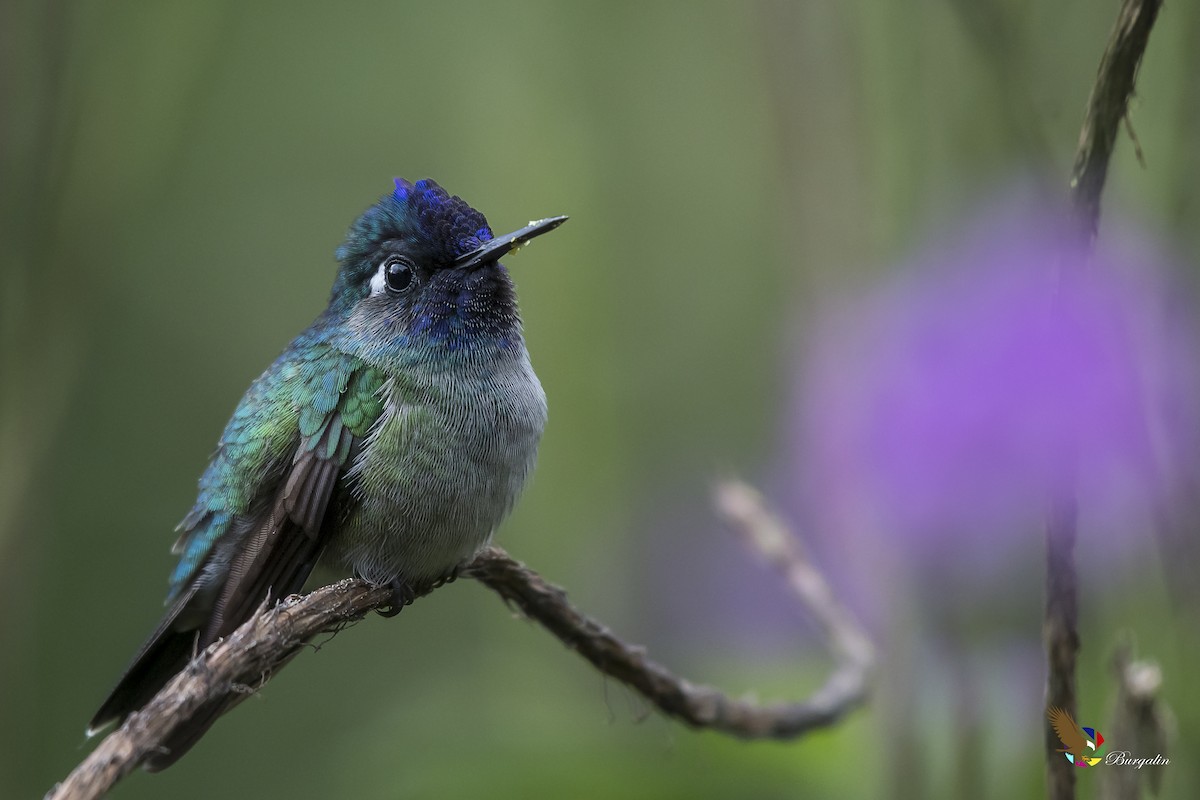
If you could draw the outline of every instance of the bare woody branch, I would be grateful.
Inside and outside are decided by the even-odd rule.
[[[172,679],[144,708],[130,717],[98,745],[70,775],[46,795],[47,800],[72,800],[101,797],[159,748],[164,740],[198,708],[211,699],[261,686],[316,635],[337,629],[390,602],[391,592],[385,587],[374,587],[361,580],[347,579],[303,596],[290,596],[272,608],[262,608],[230,636],[211,645]]]
[[[1087,103],[1070,184],[1070,200],[1084,239],[1090,243],[1098,232],[1101,197],[1112,152],[1122,121],[1127,121],[1128,105],[1151,30],[1162,4],[1160,0],[1123,0]],[[1059,495],[1051,499],[1046,525],[1046,552],[1047,564],[1043,635],[1047,661],[1046,707],[1058,706],[1076,715],[1076,660],[1080,645],[1078,631],[1078,580],[1075,563],[1078,512],[1072,474],[1065,475]],[[1075,770],[1067,760],[1056,756],[1057,738],[1049,725],[1045,725],[1048,794],[1051,800],[1074,800],[1074,788]]]
[[[540,624],[602,672],[635,689],[665,713],[693,727],[711,729],[742,738],[792,739],[812,730],[832,725],[865,699],[867,678],[873,660],[871,644],[837,604],[824,581],[775,519],[764,511],[756,494],[742,485],[725,486],[721,506],[753,545],[782,570],[795,594],[808,606],[828,634],[838,666],[826,685],[804,702],[763,705],[730,697],[715,688],[692,684],[649,659],[644,648],[624,642],[612,632],[571,605],[564,592],[496,547],[485,549],[461,572],[489,587],[528,618]],[[226,639],[213,644],[167,684],[151,702],[112,733],[61,783],[48,792],[47,800],[81,800],[100,797],[147,758],[191,712],[209,700],[236,692],[249,693],[262,685],[317,635],[337,630],[390,603],[391,591],[349,578],[303,596],[291,596],[272,608],[264,608]]]

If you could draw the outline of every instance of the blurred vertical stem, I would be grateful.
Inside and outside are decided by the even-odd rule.
[[[42,610],[29,602],[44,542],[41,537],[20,536],[25,521],[40,510],[29,502],[37,473],[54,439],[68,402],[76,358],[76,329],[62,265],[52,255],[64,183],[63,154],[70,149],[74,108],[64,100],[72,91],[69,75],[71,10],[60,0],[40,3],[12,2],[0,4],[0,184],[0,380],[0,638],[6,649],[0,661],[0,720],[28,719],[39,711],[28,681],[36,675],[36,656],[27,646]],[[35,751],[29,731],[10,724],[0,731],[0,775],[14,774],[16,765]]]
[[[1090,248],[1098,230],[1101,196],[1120,124],[1125,118],[1148,37],[1161,6],[1161,0],[1123,0],[1105,51],[1087,105],[1070,184],[1070,198],[1081,235]],[[1059,494],[1051,498],[1046,527],[1047,574],[1043,632],[1048,668],[1046,706],[1058,706],[1076,716],[1076,657],[1079,649],[1078,622],[1078,580],[1074,554],[1077,535],[1077,511],[1073,463],[1067,463]],[[1046,723],[1047,783],[1050,800],[1072,800],[1074,796],[1074,766],[1056,752],[1057,737]]]
[[[1072,483],[1068,481],[1051,500],[1046,527],[1046,590],[1043,634],[1048,667],[1046,694],[1046,708],[1056,706],[1067,710],[1073,717],[1078,718],[1076,706],[1076,661],[1080,645],[1078,633],[1078,580],[1075,562],[1075,547],[1077,536],[1077,505]],[[1047,775],[1048,795],[1052,800],[1069,800],[1074,797],[1075,767],[1057,752],[1059,742],[1055,731],[1046,723],[1045,736],[1048,765]]]
[[[4,190],[0,198],[0,223],[5,245],[0,272],[0,371],[8,377],[0,383],[0,554],[4,554],[39,457],[43,454],[64,405],[72,356],[71,329],[60,292],[55,291],[55,266],[47,254],[49,242],[53,242],[63,186],[62,153],[69,148],[72,125],[69,107],[63,101],[67,59],[66,36],[68,13],[61,2],[7,7],[0,18],[8,31],[34,31],[35,45],[1,47],[5,79],[1,90],[7,118],[2,122]],[[28,128],[33,135],[19,135],[18,124]],[[2,558],[0,573],[15,560]],[[12,76],[32,76],[20,83]]]

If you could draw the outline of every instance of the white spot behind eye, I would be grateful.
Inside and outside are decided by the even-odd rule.
[[[386,267],[386,262],[379,266],[375,274],[370,281],[371,296],[376,296],[382,294],[386,288],[386,281],[384,272]]]

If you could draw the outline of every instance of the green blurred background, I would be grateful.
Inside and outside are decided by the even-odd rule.
[[[574,601],[691,678],[768,698],[801,696],[820,683],[828,657],[769,572],[730,544],[705,499],[714,476],[748,475],[788,506],[788,406],[807,315],[827,292],[876,276],[965,206],[1017,180],[1066,181],[1085,102],[1118,3],[947,0],[774,3],[74,3],[9,0],[0,9],[0,197],[0,797],[38,797],[88,752],[82,727],[161,611],[173,527],[193,501],[195,481],[241,391],[323,306],[333,274],[332,252],[351,219],[401,176],[432,177],[485,212],[497,231],[563,212],[572,222],[509,262],[519,285],[530,350],[550,400],[551,418],[534,483],[498,540],[570,592]],[[950,624],[927,618],[897,583],[884,631],[884,677],[872,706],[837,729],[790,744],[745,744],[668,723],[470,582],[455,583],[389,621],[372,617],[291,666],[165,774],[129,778],[114,797],[566,797],[570,798],[1019,797],[1041,792],[1039,549],[1034,541],[994,612]],[[1142,70],[1132,118],[1148,164],[1140,168],[1125,136],[1117,147],[1104,209],[1132,215],[1199,264],[1200,9],[1180,2],[1164,9]],[[1160,659],[1181,733],[1164,796],[1193,797],[1199,783],[1197,637],[1171,614],[1156,553],[1147,546],[1084,584],[1081,722],[1102,727],[1112,694],[1106,659],[1120,629],[1136,630],[1141,653]],[[713,581],[704,552],[728,563],[733,579]],[[1096,797],[1097,776],[1082,774],[1081,797]],[[1014,681],[1013,662],[1034,670]]]

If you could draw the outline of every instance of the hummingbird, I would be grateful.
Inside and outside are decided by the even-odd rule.
[[[354,221],[336,255],[339,266],[327,307],[252,384],[236,408],[200,481],[196,502],[176,529],[181,533],[172,551],[180,557],[168,583],[167,611],[91,721],[89,734],[140,709],[199,651],[235,630],[260,607],[300,590],[318,562],[392,589],[391,615],[425,591],[449,579],[484,546],[515,503],[532,470],[547,416],[546,398],[526,351],[513,280],[498,259],[566,221],[565,215],[543,219],[496,238],[484,215],[428,178],[413,183],[397,177],[395,187]],[[222,698],[200,707],[144,766],[151,771],[163,770],[184,754],[234,701]]]

